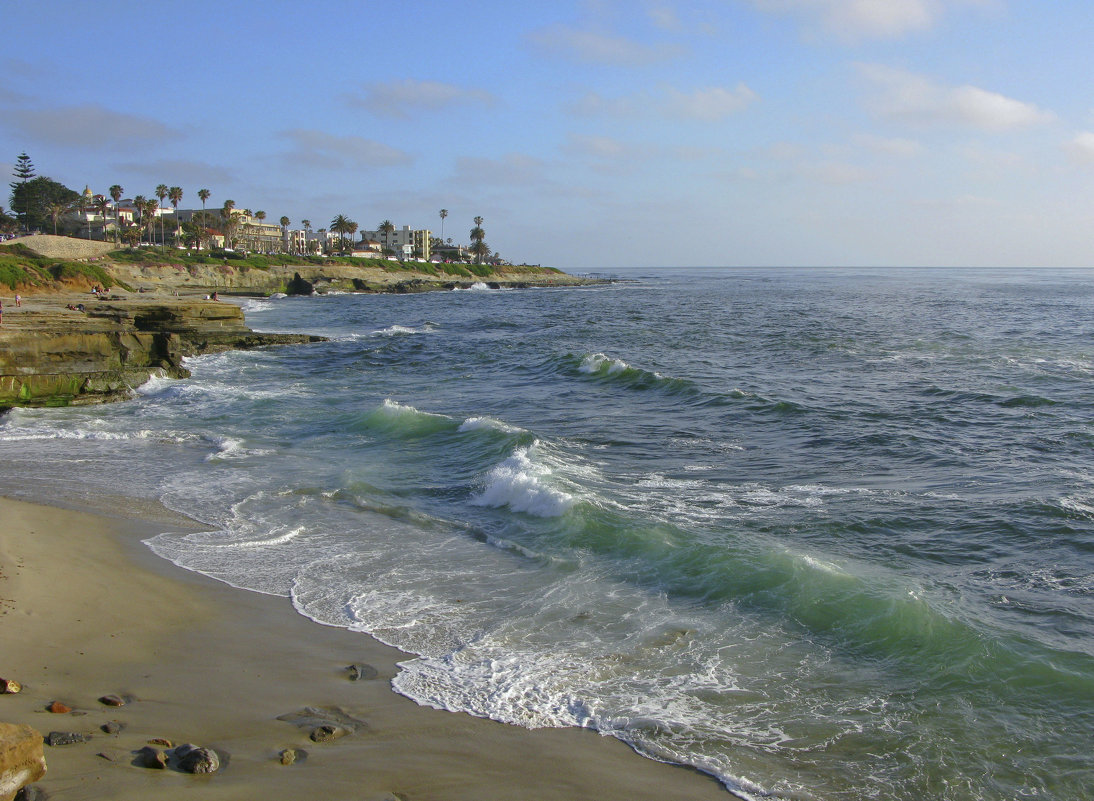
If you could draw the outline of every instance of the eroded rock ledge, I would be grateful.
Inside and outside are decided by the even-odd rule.
[[[83,311],[68,308],[73,298],[34,299],[33,308],[12,309],[9,303],[0,332],[0,410],[16,406],[57,406],[108,402],[130,398],[134,389],[156,374],[181,379],[190,375],[182,365],[183,357],[226,350],[323,341],[322,336],[257,333],[246,326],[241,308],[231,303],[199,300],[82,300]]]

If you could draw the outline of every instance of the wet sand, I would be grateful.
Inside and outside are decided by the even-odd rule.
[[[367,801],[490,801],[507,799],[720,799],[734,798],[717,781],[696,771],[646,760],[615,739],[578,729],[527,730],[478,718],[420,707],[393,692],[388,684],[406,655],[361,634],[318,625],[293,612],[288,599],[246,592],[176,567],[152,554],[140,540],[161,531],[193,529],[194,523],[155,504],[118,500],[111,516],[0,499],[0,677],[22,682],[23,693],[0,696],[0,721],[29,724],[42,733],[68,731],[92,734],[88,743],[46,748],[48,772],[39,785],[55,799],[245,799],[316,798]],[[174,770],[153,770],[132,765],[133,753],[154,737],[214,747],[226,762],[217,774],[195,776]],[[307,731],[277,718],[309,707],[335,709],[362,723],[353,734],[329,743],[312,743]],[[376,678],[350,682],[345,667],[360,662],[376,668]],[[287,747],[307,752],[294,765],[281,765],[277,755]],[[124,706],[110,709],[96,700],[109,693],[133,699]],[[44,710],[55,699],[73,708],[72,714],[53,714]],[[99,726],[114,719],[125,726],[118,735],[105,734]]]

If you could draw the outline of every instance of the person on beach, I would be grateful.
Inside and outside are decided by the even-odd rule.
[[[21,307],[21,295],[16,293],[15,298],[15,303],[16,307]]]

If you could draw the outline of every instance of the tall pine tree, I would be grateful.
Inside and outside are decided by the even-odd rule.
[[[27,216],[32,204],[30,196],[26,191],[25,184],[37,174],[29,156],[24,151],[17,160],[13,175],[17,180],[9,184],[12,190],[10,205],[20,219],[23,228],[27,229]]]

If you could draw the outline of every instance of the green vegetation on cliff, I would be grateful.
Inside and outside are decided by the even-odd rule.
[[[105,290],[117,286],[131,292],[130,286],[112,277],[101,265],[53,259],[40,256],[21,244],[0,246],[0,285],[5,285],[13,291],[21,287],[49,287],[61,284],[82,282],[101,285]]]
[[[395,261],[385,258],[366,258],[343,256],[307,256],[291,254],[248,254],[225,250],[195,251],[172,249],[129,248],[110,252],[105,258],[112,262],[148,266],[166,265],[177,266],[226,263],[238,269],[250,268],[264,270],[274,266],[309,266],[340,265],[383,270],[387,272],[416,272],[431,276],[444,275],[487,278],[500,275],[531,274],[563,274],[559,269],[530,265],[493,266],[482,264],[433,263],[413,261]]]

